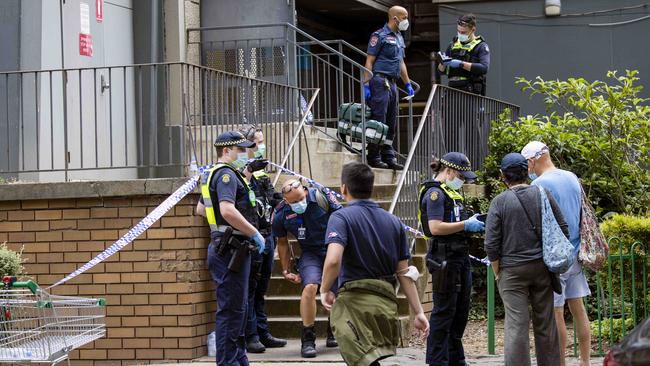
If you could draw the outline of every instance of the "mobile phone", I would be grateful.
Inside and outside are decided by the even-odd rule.
[[[477,220],[484,222],[486,221],[487,215],[488,214],[480,214],[477,216]]]

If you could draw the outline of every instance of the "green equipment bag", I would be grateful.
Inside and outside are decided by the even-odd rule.
[[[365,124],[366,132],[365,130],[366,143],[369,143],[381,145],[385,142],[388,130],[388,126],[380,122],[373,120],[366,120]],[[362,127],[361,123],[354,123],[344,120],[338,121],[338,127],[337,131],[339,135],[347,136],[351,136],[352,141],[361,142],[362,134]]]
[[[356,123],[360,123],[362,119],[361,111],[365,111],[365,118],[366,120],[370,119],[371,111],[369,107],[365,106],[365,107],[359,103],[343,103],[339,108],[339,118],[346,121]]]

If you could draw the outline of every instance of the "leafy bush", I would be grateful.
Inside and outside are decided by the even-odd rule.
[[[0,277],[7,275],[14,276],[19,275],[23,273],[23,265],[22,252],[16,252],[9,249],[6,245],[6,243],[2,243],[0,246]]]
[[[614,343],[617,343],[621,341],[623,337],[623,319],[619,318],[614,319],[610,318],[602,319],[602,324],[600,328],[601,334],[602,339],[606,341],[610,341],[612,334]],[[593,337],[597,337],[599,333],[599,328],[598,321],[596,320],[590,322],[590,332]],[[631,318],[625,318],[625,334],[628,335],[635,325]]]
[[[490,154],[486,159],[482,177],[488,186],[488,194],[491,199],[506,187],[499,180],[499,164],[502,157],[509,152],[520,151],[526,143],[532,140],[540,140],[547,144],[557,167],[572,171],[582,178],[584,186],[599,213],[614,212],[633,214],[648,214],[650,205],[650,105],[650,100],[639,97],[642,87],[635,84],[639,81],[636,71],[627,71],[624,76],[618,76],[616,72],[608,72],[609,83],[601,81],[590,82],[582,78],[571,78],[565,81],[536,79],[528,80],[521,78],[517,80],[523,91],[542,96],[549,111],[548,115],[524,116],[515,121],[510,120],[508,112],[503,114],[492,125],[488,142]]]

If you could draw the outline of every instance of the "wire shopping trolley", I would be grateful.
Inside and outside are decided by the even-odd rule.
[[[99,299],[52,295],[41,289],[34,281],[18,282],[15,277],[4,276],[0,289],[0,362],[35,363],[49,363],[53,365],[68,359],[68,355],[70,351],[105,336],[105,299]]]

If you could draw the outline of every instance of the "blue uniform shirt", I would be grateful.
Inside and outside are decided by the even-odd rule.
[[[370,200],[357,200],[352,202],[346,207],[332,214],[327,229],[326,244],[336,243],[345,247],[343,255],[340,277],[340,286],[346,282],[362,279],[377,279],[392,275],[396,272],[398,261],[410,259],[410,255],[406,233],[399,219],[382,209],[377,203]]]
[[[450,212],[446,218],[445,215],[445,203],[448,198],[442,189],[436,187],[432,187],[423,195],[423,201],[425,201],[426,207],[426,212],[427,220],[439,220],[445,222],[456,222],[461,221],[460,216],[460,212],[464,209],[464,205],[459,201],[455,202],[459,212]]]
[[[308,188],[307,201],[307,210],[302,214],[297,214],[291,209],[290,205],[284,202],[275,210],[272,226],[273,236],[278,237],[286,237],[289,232],[297,239],[303,251],[318,251],[322,252],[326,251],[325,240],[325,233],[330,215],[341,207],[333,197],[327,197],[328,207],[328,211],[321,208],[316,198],[317,190],[313,188]],[[304,239],[301,239],[299,233],[301,227],[304,231]]]
[[[384,27],[372,33],[368,46],[367,53],[376,57],[373,67],[372,73],[383,73],[395,78],[400,77],[400,69],[401,63],[405,55],[405,43],[403,38],[401,32],[397,31],[397,33],[393,32],[386,23]]]

